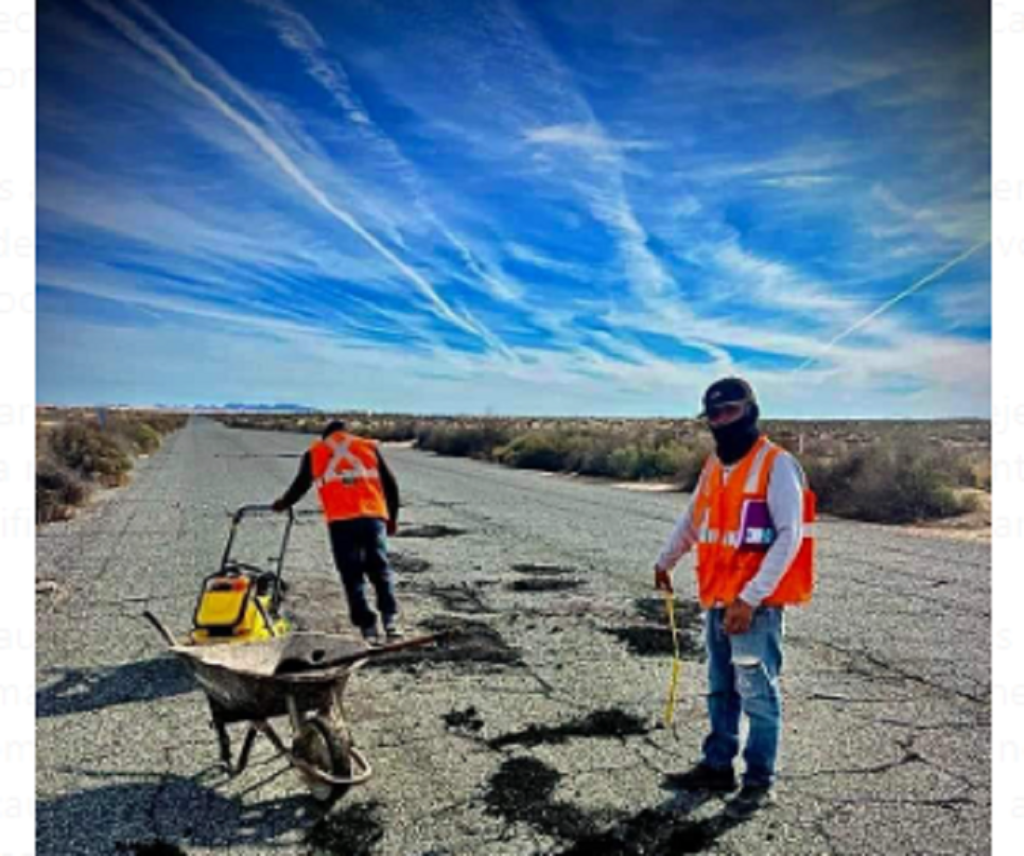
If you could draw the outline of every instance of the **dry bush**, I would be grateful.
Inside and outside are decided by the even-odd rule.
[[[879,441],[872,445],[859,448],[835,458],[804,457],[803,463],[811,485],[818,496],[820,509],[838,516],[883,523],[906,523],[954,516],[974,509],[973,500],[954,491],[959,483],[957,469],[940,450],[927,450],[911,444]]]
[[[186,415],[155,412],[117,411],[108,413],[102,429],[94,411],[85,410],[40,411],[37,420],[36,443],[36,519],[39,524],[70,517],[75,507],[85,503],[94,483],[112,487],[124,484],[133,465],[133,454],[150,454],[160,448],[162,435],[182,427],[188,419]]]
[[[509,442],[510,434],[505,427],[493,422],[484,422],[480,424],[465,426],[437,424],[420,426],[416,433],[415,442],[417,448],[433,451],[440,455],[492,459],[495,450]]]
[[[55,427],[48,436],[49,446],[58,462],[80,474],[109,486],[121,485],[134,464],[123,443],[113,435],[106,433],[94,425],[74,422]]]
[[[44,459],[36,463],[36,523],[45,523],[67,519],[71,516],[73,508],[84,503],[89,493],[89,488],[81,479],[72,472],[50,459]]]

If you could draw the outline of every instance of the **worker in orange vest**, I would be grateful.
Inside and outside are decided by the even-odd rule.
[[[343,422],[335,420],[330,422],[302,458],[298,474],[284,495],[273,503],[275,511],[283,511],[296,504],[315,483],[329,533],[334,559],[345,589],[352,623],[359,628],[366,642],[376,646],[381,640],[377,615],[368,602],[366,590],[367,579],[374,587],[385,633],[389,642],[401,638],[403,634],[398,622],[399,610],[394,589],[394,574],[387,556],[387,536],[396,533],[399,499],[397,482],[385,462],[376,442],[348,433]]]
[[[745,770],[741,792],[726,807],[732,817],[744,817],[772,803],[782,719],[780,683],[784,609],[810,600],[814,585],[813,536],[815,498],[796,459],[764,436],[758,427],[759,409],[752,387],[743,379],[732,377],[717,381],[706,390],[701,414],[715,441],[715,452],[708,457],[689,505],[655,563],[655,588],[672,593],[672,570],[684,554],[697,547],[696,571],[699,600],[704,611],[709,683],[707,703],[711,731],[703,742],[701,762],[684,774],[673,777],[683,788],[729,794],[738,786],[732,764],[740,749],[740,714],[748,717],[749,731],[744,751]]]

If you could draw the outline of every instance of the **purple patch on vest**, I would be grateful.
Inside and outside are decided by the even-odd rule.
[[[740,547],[757,548],[768,548],[775,539],[775,532],[773,523],[766,500],[744,500],[741,513],[740,540]]]

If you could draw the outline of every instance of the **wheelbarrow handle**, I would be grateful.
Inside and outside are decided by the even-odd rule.
[[[174,637],[169,630],[150,610],[146,609],[142,614],[165,640],[169,646],[173,647],[178,644]]]
[[[347,665],[374,658],[398,651],[422,647],[432,644],[449,635],[447,632],[418,637],[378,647],[370,647],[356,653],[316,663],[311,663],[301,658],[285,658],[276,666],[274,676],[298,675],[311,671],[322,671]]]

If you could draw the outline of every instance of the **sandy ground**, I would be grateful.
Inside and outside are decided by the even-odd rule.
[[[784,745],[777,807],[739,824],[725,817],[721,799],[702,800],[674,791],[664,777],[695,762],[704,728],[701,616],[688,600],[680,604],[685,659],[676,728],[658,729],[670,663],[669,640],[659,602],[650,589],[650,565],[686,498],[678,494],[640,492],[395,449],[386,452],[404,490],[403,531],[391,543],[407,625],[414,631],[459,625],[464,642],[423,655],[409,654],[355,673],[346,694],[352,737],[375,765],[375,777],[324,812],[311,801],[297,776],[260,740],[250,769],[233,780],[220,773],[204,697],[139,615],[148,606],[178,632],[187,631],[200,579],[216,568],[233,507],[278,496],[293,474],[308,437],[229,429],[197,419],[142,466],[134,481],[76,519],[40,530],[37,654],[38,853],[43,854],[372,854],[424,856],[463,854],[981,854],[989,851],[990,554],[987,544],[833,520],[819,525],[820,586],[812,606],[787,614]],[[343,601],[312,495],[303,505],[287,564],[290,609],[306,627],[348,633]],[[254,535],[254,558],[268,556],[273,534],[265,528]],[[688,595],[688,563],[677,575],[678,588]]]

